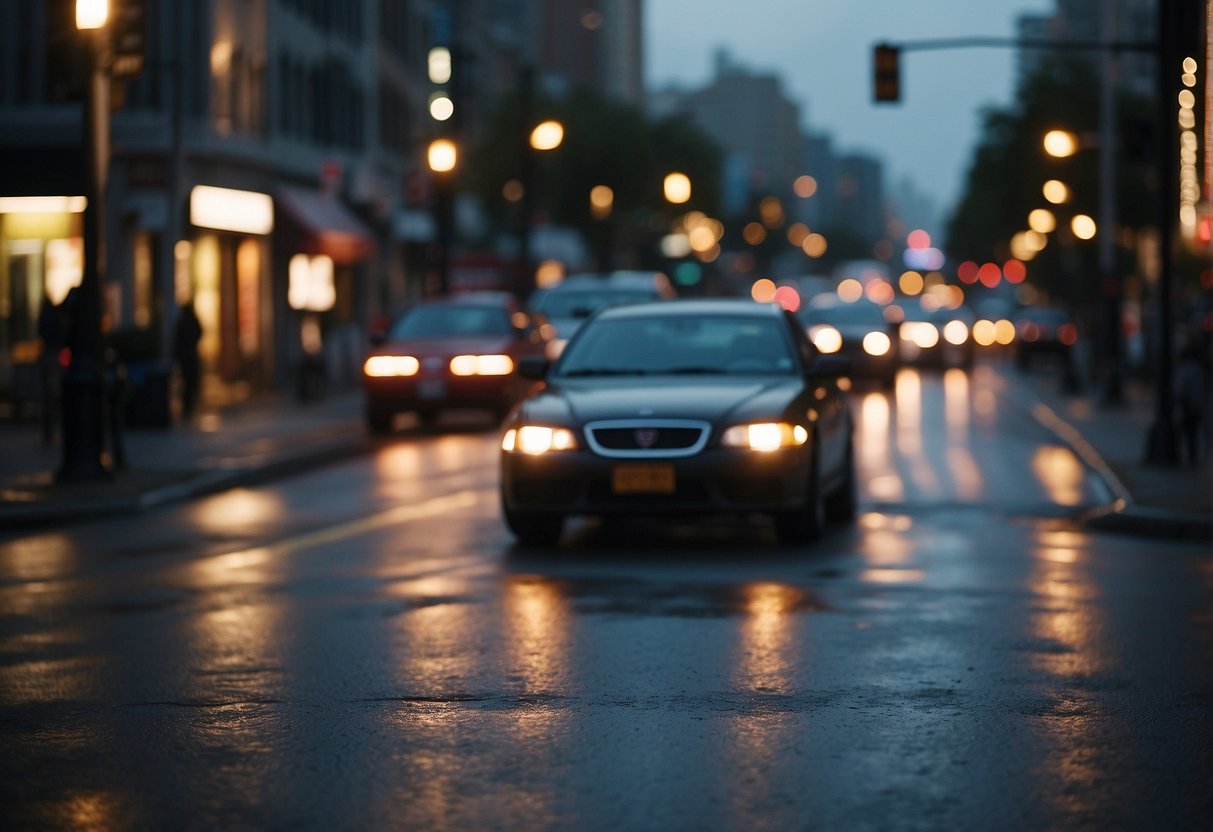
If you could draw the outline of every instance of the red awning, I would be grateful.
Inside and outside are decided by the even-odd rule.
[[[375,241],[370,231],[336,196],[294,188],[281,188],[276,193],[275,203],[291,227],[286,232],[293,248],[303,253],[327,255],[340,265],[359,262],[368,258],[374,249]]]

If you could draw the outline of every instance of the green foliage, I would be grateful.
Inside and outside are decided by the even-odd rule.
[[[1032,282],[1058,299],[1076,302],[1091,290],[1098,270],[1097,245],[1074,240],[1064,228],[1074,214],[1083,213],[1099,218],[1098,150],[1093,145],[1098,134],[1100,81],[1093,62],[1060,55],[1045,59],[1035,72],[1021,82],[1015,106],[1005,109],[988,109],[983,115],[982,136],[968,171],[965,192],[947,226],[947,247],[954,260],[1002,261],[1010,257],[1009,243],[1014,234],[1026,229],[1028,213],[1039,207],[1053,210],[1062,229],[1049,235],[1048,246],[1028,265]],[[1137,229],[1154,221],[1148,161],[1126,151],[1121,140],[1116,163],[1118,226]],[[1055,159],[1044,153],[1041,141],[1050,129],[1065,129],[1077,134],[1088,148],[1067,159]],[[1152,117],[1150,103],[1122,93],[1116,104],[1119,125],[1147,124]],[[1072,199],[1063,206],[1050,206],[1042,195],[1043,182],[1058,178],[1070,187]],[[1130,256],[1125,252],[1117,252],[1123,260]]]
[[[684,120],[649,121],[639,109],[587,90],[578,90],[561,100],[537,100],[525,125],[519,97],[504,99],[483,141],[473,151],[466,184],[479,195],[498,231],[512,232],[520,226],[520,206],[505,201],[503,185],[526,176],[524,153],[533,153],[531,175],[535,212],[555,223],[578,229],[597,251],[610,244],[633,244],[643,239],[645,252],[663,217],[672,217],[676,210],[664,202],[662,185],[665,174],[676,169],[687,174],[692,180],[692,201],[677,212],[696,209],[715,216],[720,202],[720,150],[706,135]],[[525,145],[530,126],[546,118],[558,119],[565,126],[564,141],[558,149],[548,152],[533,152]],[[612,187],[615,199],[610,217],[603,221],[591,215],[589,193],[597,184]]]

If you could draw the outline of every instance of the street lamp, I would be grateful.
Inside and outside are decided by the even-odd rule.
[[[70,320],[66,339],[71,358],[62,381],[63,456],[57,476],[60,481],[88,481],[108,478],[110,473],[104,461],[104,385],[101,328],[101,301],[106,270],[104,238],[104,213],[109,162],[109,42],[107,30],[109,7],[107,0],[77,0],[75,9],[77,29],[85,34],[89,56],[89,75],[83,120],[83,140],[87,161],[87,203],[84,213],[84,271],[81,282],[66,303]]]
[[[686,174],[679,172],[671,172],[665,176],[663,183],[663,191],[666,200],[672,204],[679,205],[687,203],[691,197],[691,180]]]
[[[453,240],[453,174],[458,162],[458,150],[455,142],[447,138],[439,138],[430,142],[427,148],[427,164],[435,178],[434,197],[435,224],[437,229],[438,265],[438,294],[445,295],[449,291],[450,265],[450,250]]]
[[[1042,146],[1048,155],[1061,159],[1072,157],[1082,150],[1095,149],[1099,151],[1099,215],[1098,226],[1102,227],[1098,242],[1099,279],[1098,294],[1101,325],[1096,330],[1101,340],[1097,368],[1102,370],[1101,402],[1106,405],[1120,405],[1123,401],[1121,374],[1121,281],[1117,265],[1114,234],[1116,222],[1114,147],[1115,138],[1112,129],[1113,105],[1110,100],[1110,80],[1104,78],[1100,110],[1100,133],[1098,139],[1081,140],[1072,132],[1060,129],[1049,130],[1043,137]],[[1081,215],[1073,219],[1071,229],[1077,239],[1088,240],[1096,236],[1097,223],[1090,217]],[[1044,185],[1044,196],[1057,205],[1069,198],[1069,189],[1058,180],[1051,180]]]
[[[564,125],[556,119],[546,119],[533,126],[526,136],[521,151],[521,217],[518,276],[515,285],[516,294],[522,299],[534,288],[535,280],[531,250],[531,235],[533,230],[536,192],[539,188],[540,173],[536,164],[537,155],[555,150],[563,144],[565,132]],[[530,121],[530,75],[529,70],[524,79],[524,103],[523,107],[524,125]]]
[[[1079,141],[1073,132],[1057,129],[1047,131],[1042,140],[1042,146],[1047,154],[1056,158],[1067,158],[1076,154],[1079,148]]]

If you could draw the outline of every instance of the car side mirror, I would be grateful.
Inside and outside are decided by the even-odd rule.
[[[533,380],[541,380],[545,378],[550,367],[550,362],[546,357],[542,356],[528,355],[520,358],[518,366],[518,375],[522,378]]]

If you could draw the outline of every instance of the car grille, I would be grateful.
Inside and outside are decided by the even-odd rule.
[[[601,456],[619,458],[671,457],[690,456],[696,454],[706,445],[710,432],[710,423],[696,420],[635,419],[631,420],[606,420],[588,423],[585,430],[588,443],[593,451]]]

